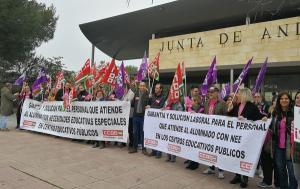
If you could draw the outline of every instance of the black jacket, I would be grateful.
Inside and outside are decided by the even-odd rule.
[[[278,145],[279,144],[280,130],[280,123],[284,115],[285,118],[286,116],[286,127],[285,136],[286,134],[285,141],[285,146],[286,152],[285,150],[286,155],[286,159],[289,160],[292,158],[291,147],[291,132],[292,126],[291,128],[292,123],[294,120],[294,113],[293,109],[292,109],[287,112],[282,112],[282,115],[275,114],[275,112],[272,116],[272,120],[271,123],[270,128],[272,131],[272,142],[273,140],[272,147],[272,156],[274,152],[275,154],[275,149]]]
[[[162,95],[156,96],[155,94],[150,98],[148,106],[149,104],[151,108],[159,109],[163,108],[166,98],[161,94]]]
[[[134,111],[133,116],[142,117],[144,117],[145,111],[145,106],[147,106],[149,101],[149,93],[147,91],[142,94],[144,95],[140,96],[139,97],[139,92],[138,90],[135,94],[133,101],[134,103]],[[142,109],[142,113],[137,113],[137,110],[138,102],[137,98],[140,98],[142,101],[142,105],[141,103]]]
[[[259,120],[263,118],[263,116],[260,112],[257,106],[251,102],[247,102],[241,114],[243,117],[249,120],[255,121]],[[228,115],[234,117],[238,117],[238,115],[239,107],[240,103],[236,105],[235,104],[232,110],[232,111],[229,112]]]
[[[80,91],[78,95],[77,96],[77,100],[80,101],[85,101],[85,97],[88,96],[89,93],[85,90],[84,91]]]
[[[63,98],[63,92],[64,94],[63,89],[59,89],[55,97],[55,100],[58,101],[63,101],[62,96]],[[69,92],[70,94],[70,89]]]

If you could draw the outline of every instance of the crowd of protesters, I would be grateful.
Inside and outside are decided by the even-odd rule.
[[[232,94],[221,100],[219,87],[214,86],[210,87],[206,97],[200,96],[198,87],[191,86],[189,96],[185,97],[183,101],[170,104],[165,107],[166,96],[164,96],[164,89],[162,84],[158,83],[154,86],[153,93],[147,89],[146,82],[134,83],[127,86],[125,94],[122,99],[116,98],[116,94],[113,92],[108,93],[106,89],[100,85],[96,87],[89,93],[82,84],[77,85],[77,94],[76,99],[79,101],[110,101],[123,100],[131,102],[131,106],[128,131],[129,135],[128,148],[130,153],[137,153],[140,149],[144,155],[157,158],[162,158],[162,152],[155,150],[150,151],[144,147],[144,117],[146,109],[150,108],[192,112],[213,115],[221,115],[235,117],[239,119],[258,120],[266,121],[268,117],[272,120],[262,149],[258,169],[261,167],[263,180],[257,186],[264,188],[272,187],[273,183],[276,187],[283,189],[287,188],[294,189],[298,189],[298,184],[294,174],[293,161],[293,146],[291,142],[291,131],[293,128],[294,112],[294,106],[300,107],[300,92],[297,92],[293,100],[290,94],[286,92],[282,92],[273,97],[271,104],[266,103],[261,93],[252,94],[249,88],[241,88],[236,95]],[[1,89],[1,118],[0,127],[1,131],[7,131],[7,117],[13,113],[13,102],[18,101],[17,115],[17,130],[20,126],[20,120],[23,104],[26,99],[33,99],[39,101],[63,101],[66,94],[71,93],[71,87],[68,83],[61,89],[48,89],[45,83],[41,85],[41,90],[33,95],[28,85],[25,81],[23,87],[20,93],[12,94],[12,85],[8,83]],[[236,174],[230,182],[232,184],[240,184],[240,188],[246,188],[248,184],[248,177],[242,175]],[[209,166],[202,174],[214,174],[217,169],[218,171],[217,179],[224,179],[224,171],[213,166]],[[103,141],[88,141],[93,144],[93,148],[98,148],[102,149],[111,143]],[[198,168],[198,163],[190,160],[186,160],[186,168],[190,170],[194,170]],[[176,162],[176,155],[167,154],[166,162]],[[113,143],[123,148],[127,144],[119,143]]]

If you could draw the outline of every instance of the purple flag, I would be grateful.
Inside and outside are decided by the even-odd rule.
[[[252,64],[253,56],[247,63],[244,67],[238,78],[233,84],[233,92],[237,92],[236,91],[240,85],[244,80],[247,75],[248,72],[250,68],[251,62]],[[230,94],[230,84],[225,84],[225,85],[222,90],[221,95],[222,98],[224,98]]]
[[[204,96],[208,95],[207,94],[207,92],[210,86],[217,81],[217,75],[216,60],[216,56],[215,56],[212,62],[206,75],[205,79],[203,83],[200,87],[201,94]]]
[[[136,78],[137,81],[141,81],[146,77],[147,67],[147,55],[145,51],[144,56],[142,60],[142,63],[141,64],[138,72]]]
[[[125,69],[123,61],[122,62],[120,68],[120,69],[116,82],[116,87],[115,89],[116,97],[120,99],[124,96],[125,92],[124,84],[125,82]]]
[[[22,85],[23,83],[26,79],[26,72],[25,72],[15,81],[14,85]]]
[[[221,94],[221,98],[223,99],[230,94],[230,83],[226,83],[222,89]]]
[[[33,91],[38,89],[40,88],[40,84],[44,82],[47,82],[48,80],[47,76],[46,75],[44,67],[42,67],[39,72],[38,76],[34,83],[33,82],[32,89]]]
[[[264,79],[267,68],[267,65],[268,59],[267,57],[264,63],[261,67],[260,71],[256,79],[256,82],[253,89],[252,88],[252,92],[253,96],[256,92],[258,92]]]

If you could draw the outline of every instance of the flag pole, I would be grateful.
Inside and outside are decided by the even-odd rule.
[[[149,73],[147,69],[148,82],[148,86],[150,90],[151,84]],[[149,99],[151,96],[151,92],[149,90]]]
[[[229,106],[231,106],[232,105],[238,91],[241,84],[243,80],[241,78],[241,80],[238,85],[236,90],[235,91],[233,96],[232,101],[231,101]],[[233,87],[232,85],[232,89],[233,91]]]

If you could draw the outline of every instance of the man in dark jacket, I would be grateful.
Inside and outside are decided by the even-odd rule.
[[[134,139],[133,146],[129,151],[129,153],[135,153],[137,152],[138,144],[141,144],[142,146],[142,150],[144,154],[147,154],[146,150],[144,147],[144,130],[143,132],[144,120],[145,108],[148,103],[149,98],[149,94],[147,89],[146,86],[145,82],[140,82],[139,86],[139,90],[135,93],[134,102],[133,101],[134,105],[133,124],[133,133]]]
[[[8,131],[7,124],[7,120],[9,115],[13,114],[13,101],[17,100],[16,99],[17,94],[13,95],[12,92],[12,84],[10,83],[6,83],[4,87],[1,90],[1,102],[0,115],[1,113],[0,122],[0,130]]]
[[[214,87],[210,87],[208,92],[209,100],[205,102],[204,107],[204,113],[210,115],[227,115],[227,107],[225,102],[219,98],[219,92],[220,92],[218,88],[213,86]],[[213,166],[211,166],[202,173],[207,174],[214,174],[215,172],[215,167]],[[218,179],[224,179],[224,171],[220,169],[219,170]]]
[[[159,83],[158,82],[155,86],[155,90],[153,95],[150,99],[147,107],[145,108],[150,108],[159,109],[163,108],[166,98],[164,97],[162,93],[163,91],[163,86]],[[162,154],[160,151],[152,150],[152,152],[148,155],[151,156],[156,156],[156,158],[161,158]]]

